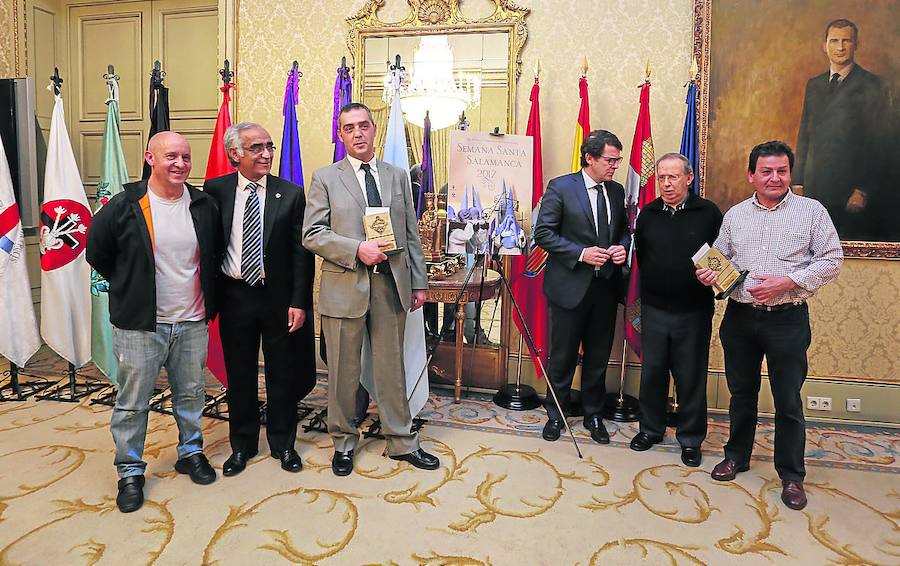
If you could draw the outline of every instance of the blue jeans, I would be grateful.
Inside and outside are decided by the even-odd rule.
[[[142,459],[148,423],[149,404],[154,392],[154,387],[162,367],[166,368],[172,392],[172,407],[179,433],[177,452],[179,460],[202,451],[201,415],[205,404],[205,381],[203,373],[207,356],[208,329],[204,321],[197,322],[157,323],[155,332],[114,328],[114,348],[119,364],[117,376],[118,392],[111,419],[110,429],[116,446],[115,463],[119,478],[145,474],[146,464]]]

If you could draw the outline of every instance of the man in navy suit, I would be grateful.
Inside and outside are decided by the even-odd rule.
[[[556,178],[550,181],[544,194],[534,234],[536,243],[550,254],[542,288],[550,304],[551,330],[548,377],[564,411],[569,408],[574,371],[578,360],[579,344],[583,347],[581,400],[584,411],[584,423],[594,441],[603,444],[609,443],[609,436],[602,422],[601,413],[605,396],[605,374],[612,345],[622,274],[622,265],[626,259],[630,235],[626,227],[624,187],[611,179],[621,162],[622,144],[614,134],[604,130],[595,130],[588,135],[581,147],[581,171]],[[564,419],[548,394],[546,405],[548,421],[543,430],[543,439],[550,441],[558,440]]]

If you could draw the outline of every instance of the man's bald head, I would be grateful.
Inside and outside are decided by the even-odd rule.
[[[185,138],[176,132],[166,131],[155,134],[149,141],[147,150],[145,154],[145,158],[152,171],[150,179],[151,184],[161,189],[164,188],[172,190],[181,189],[191,170],[191,147]]]

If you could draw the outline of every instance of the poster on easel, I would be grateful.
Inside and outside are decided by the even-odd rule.
[[[447,254],[469,253],[482,254],[521,255],[530,236],[532,197],[533,138],[529,136],[503,135],[458,130],[450,132],[448,191],[448,219]]]

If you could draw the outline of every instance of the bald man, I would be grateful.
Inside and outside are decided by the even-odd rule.
[[[109,308],[114,337],[114,349],[119,362],[117,378],[118,391],[110,426],[116,448],[115,464],[119,478],[117,504],[123,514],[142,507],[145,465],[142,457],[147,429],[149,405],[161,368],[165,367],[172,392],[173,413],[179,432],[175,470],[199,484],[211,484],[217,476],[202,451],[201,415],[205,400],[203,369],[206,363],[207,323],[215,316],[214,283],[217,271],[215,238],[219,215],[214,199],[185,182],[191,170],[191,147],[180,134],[164,131],[152,137],[144,156],[152,171],[149,179],[125,185],[93,218],[87,237],[87,260],[109,283]]]

